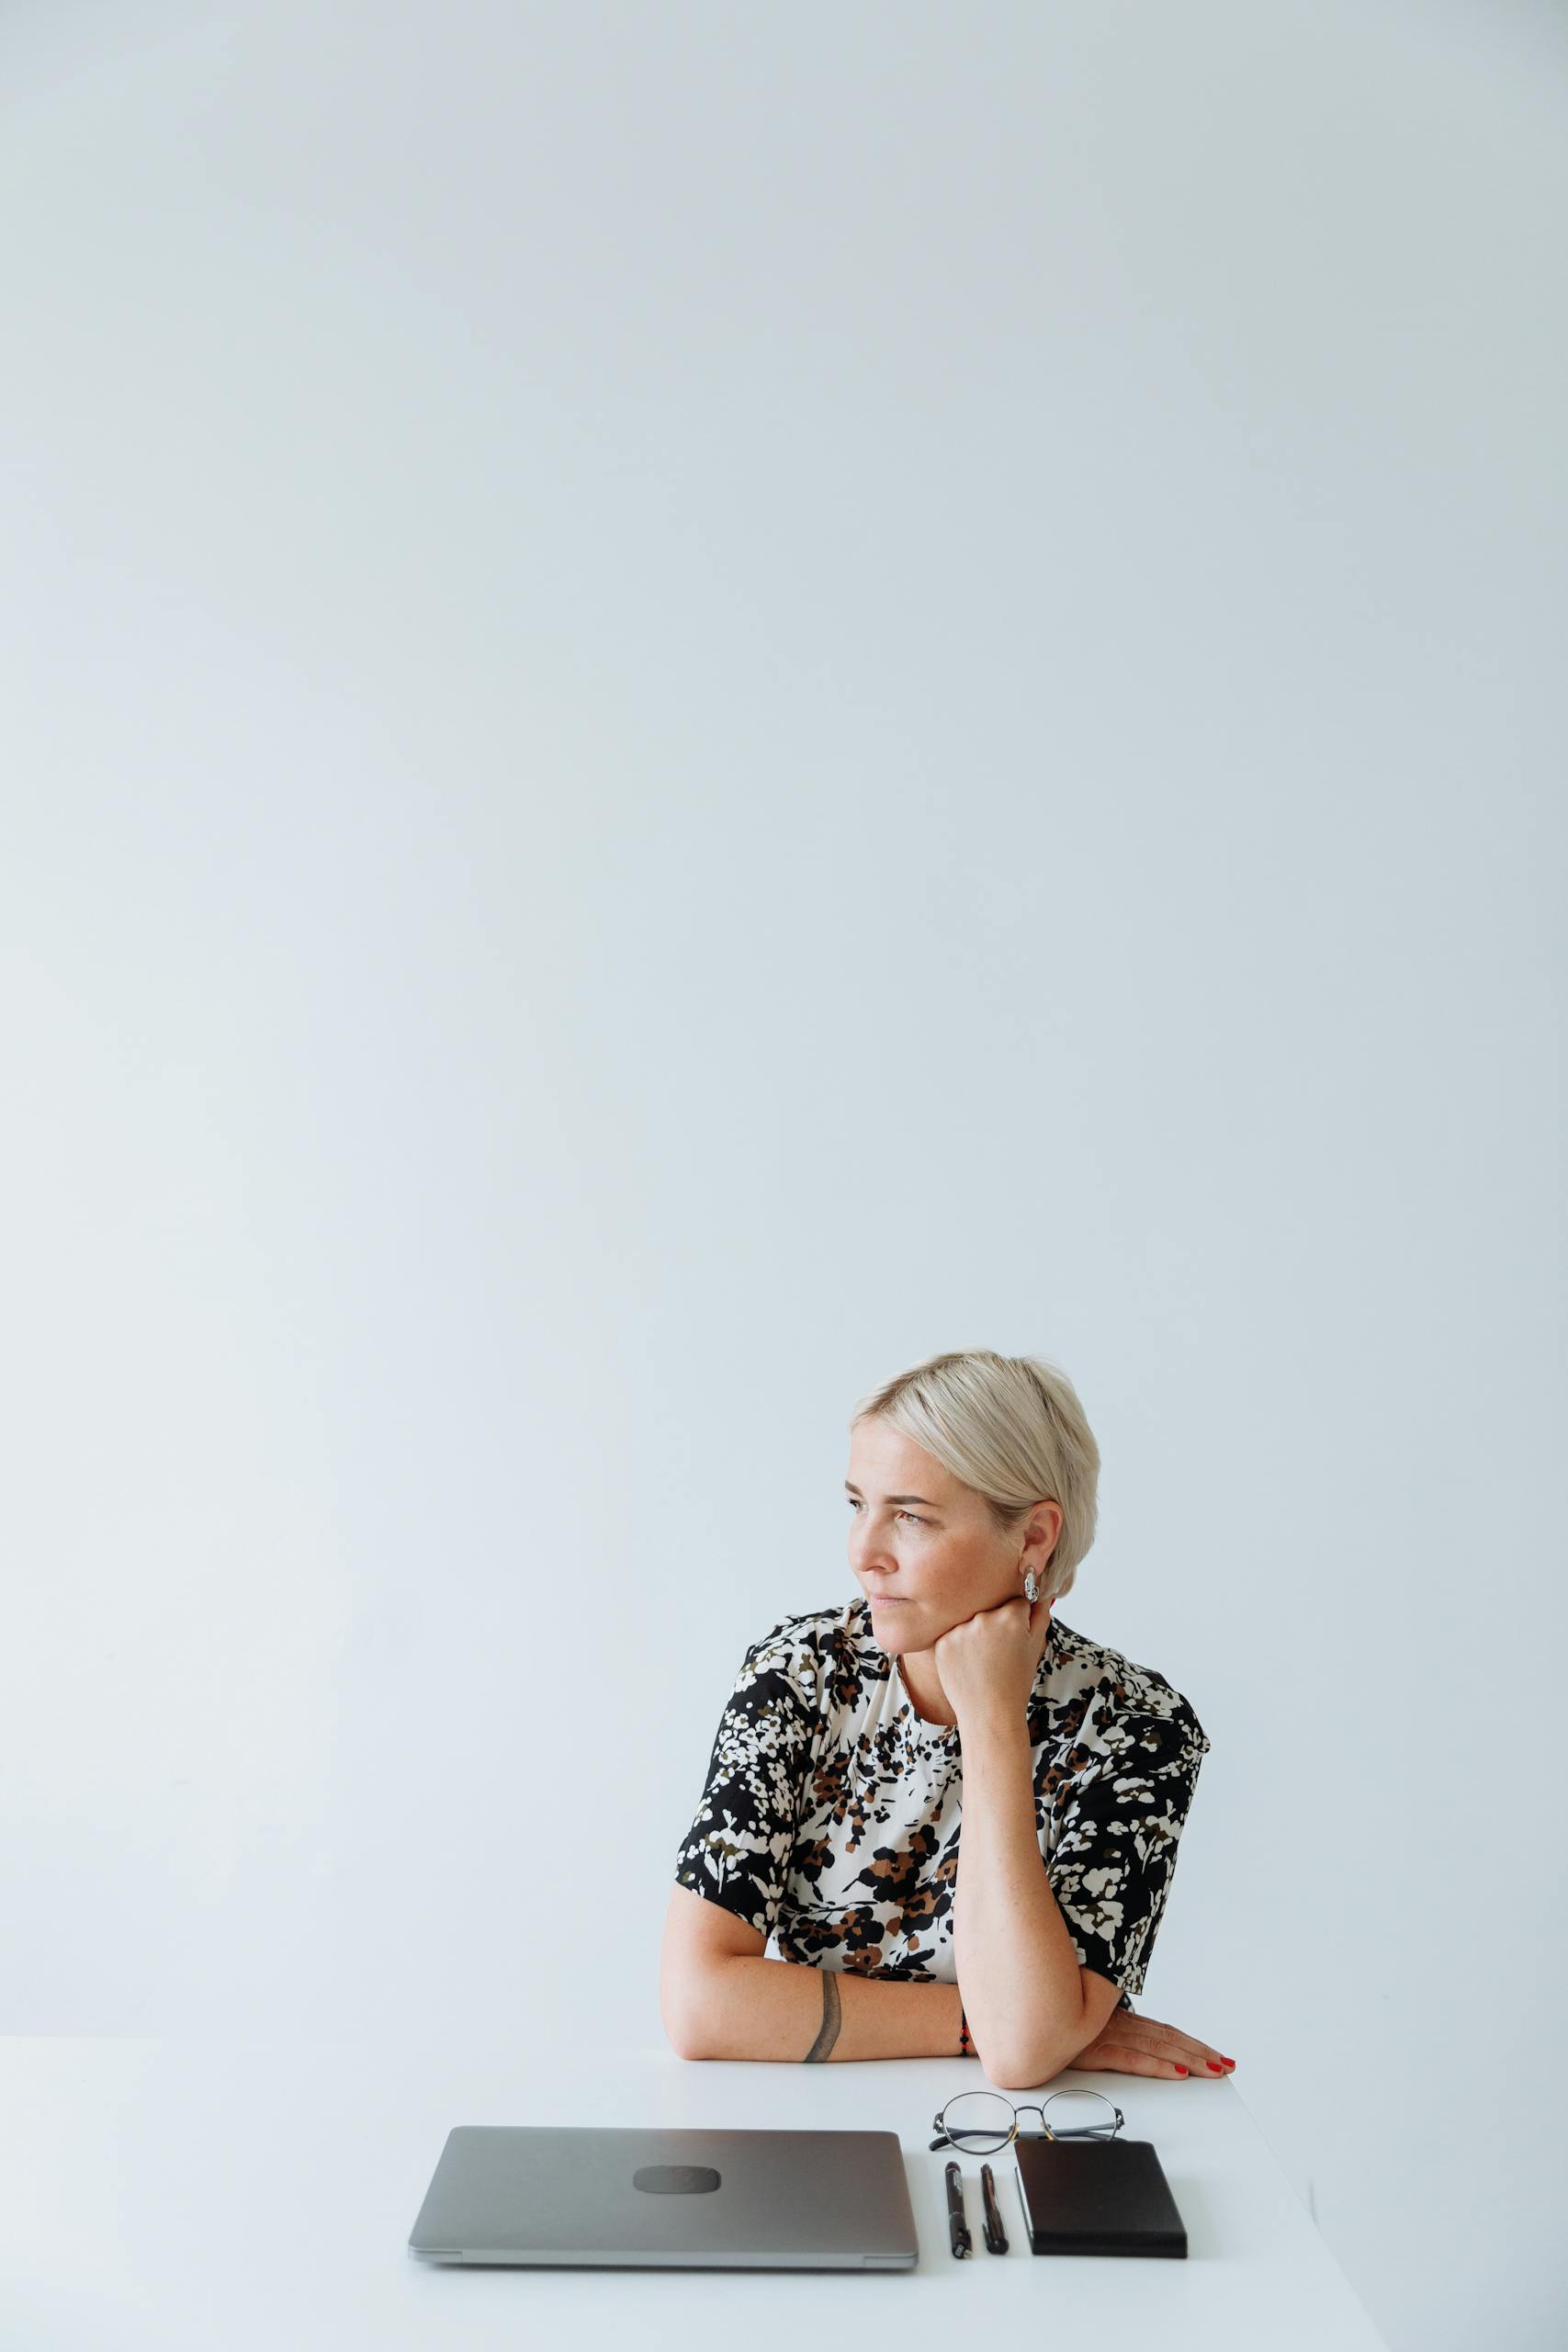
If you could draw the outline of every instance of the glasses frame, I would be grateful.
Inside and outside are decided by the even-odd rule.
[[[1050,2095],[1045,2102],[1017,2105],[997,2091],[955,2093],[933,2117],[932,2127],[939,2135],[929,2143],[932,2152],[945,2146],[954,2147],[962,2154],[991,2156],[998,2154],[1021,2136],[1019,2127],[1021,2115],[1033,2111],[1041,2117],[1043,2135],[1049,2140],[1086,2137],[1105,2142],[1112,2142],[1126,2120],[1121,2109],[1100,2093],[1076,2087]],[[1013,2121],[1008,2134],[996,2146],[983,2149],[963,2145],[953,2139],[942,2120],[946,2110],[957,2098],[985,2096],[999,2098],[1011,2109]],[[1063,2097],[1070,2099],[1097,2098],[1107,2107],[1114,2120],[1108,2129],[1101,2124],[1053,2130],[1046,2118],[1044,2109]]]

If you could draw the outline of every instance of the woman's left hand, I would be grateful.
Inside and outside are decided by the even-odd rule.
[[[962,1726],[987,1716],[1008,1722],[1024,1714],[1049,1635],[1052,1601],[1043,1599],[1031,1605],[1021,1595],[958,1623],[933,1645],[933,1657],[942,1686]]]
[[[1173,2026],[1133,2011],[1117,2008],[1097,2039],[1069,2062],[1073,2069],[1115,2071],[1172,2078],[1185,2071],[1189,2077],[1213,2078],[1217,2075],[1230,2075],[1235,2063],[1213,2045]]]

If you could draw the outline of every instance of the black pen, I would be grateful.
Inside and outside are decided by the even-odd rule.
[[[957,2162],[949,2162],[945,2168],[950,2230],[951,2249],[953,2256],[964,2257],[972,2254],[972,2242],[966,2224],[964,2211],[962,2175]]]
[[[993,2254],[1005,2254],[1008,2250],[1008,2242],[1002,2223],[992,2169],[989,2163],[981,2165],[981,2177],[985,2218],[985,2241],[987,2250]]]

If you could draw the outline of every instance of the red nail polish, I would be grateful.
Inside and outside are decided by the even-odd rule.
[[[1180,2075],[1186,2076],[1189,2072],[1188,2068],[1182,2065],[1178,2064],[1175,2071]]]
[[[1225,2070],[1220,2063],[1215,2061],[1207,2061],[1206,2064],[1209,2070],[1223,2074]]]

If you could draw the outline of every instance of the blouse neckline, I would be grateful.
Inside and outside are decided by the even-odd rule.
[[[958,1724],[947,1725],[931,1722],[919,1715],[912,1695],[903,1675],[900,1657],[893,1656],[891,1663],[900,1697],[895,1719],[901,1719],[908,1736],[917,1745],[933,1748],[950,1747],[957,1743]]]

